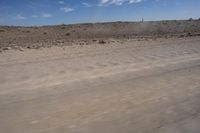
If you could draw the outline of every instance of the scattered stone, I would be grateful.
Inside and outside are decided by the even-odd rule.
[[[23,51],[23,50],[20,46],[18,49],[19,51]]]
[[[18,51],[23,51],[21,47],[19,46],[15,46],[17,45],[13,46],[13,49],[20,50]]]
[[[39,49],[39,46],[35,45],[34,45],[30,48],[35,49]]]

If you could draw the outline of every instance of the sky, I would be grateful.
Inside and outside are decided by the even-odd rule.
[[[145,21],[168,20],[174,20],[194,18],[195,19],[200,18],[200,0],[0,0],[0,25],[30,26],[43,25],[71,24],[78,23],[88,23],[101,22],[124,21],[139,21],[143,18]]]

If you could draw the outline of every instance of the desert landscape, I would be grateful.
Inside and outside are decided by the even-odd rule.
[[[3,133],[200,133],[200,20],[185,20],[157,21],[93,23],[68,25],[40,26],[25,27],[15,26],[0,26],[0,132]]]
[[[1,26],[0,29],[0,49],[1,51],[9,49],[22,49],[20,48],[37,49],[43,47],[60,46],[83,45],[87,45],[97,43],[101,44],[106,43],[105,41],[110,42],[109,39],[124,40],[133,39],[142,40],[150,38],[150,39],[165,38],[169,38],[176,37],[181,38],[195,36],[200,36],[200,20],[172,20],[170,21],[165,21],[133,22],[119,22],[99,23],[77,24],[71,25],[67,25],[43,26],[28,27],[12,26],[13,27],[5,26]]]

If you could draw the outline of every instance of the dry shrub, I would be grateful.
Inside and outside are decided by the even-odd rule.
[[[70,36],[70,33],[67,33],[64,35],[69,36]]]
[[[107,42],[103,40],[101,40],[100,39],[99,44],[105,44]]]
[[[183,38],[185,37],[185,35],[181,35],[178,37]]]
[[[192,21],[193,19],[194,18],[189,18],[189,21]]]
[[[192,35],[189,31],[186,36],[189,37],[193,36]]]
[[[5,30],[4,29],[0,29],[0,32],[5,32]]]

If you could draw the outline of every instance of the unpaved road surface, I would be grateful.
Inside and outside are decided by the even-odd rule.
[[[38,50],[10,51],[4,52],[0,54],[0,132],[3,133],[200,133],[200,37],[193,37],[184,39],[160,39],[156,41],[139,41],[129,40],[129,41],[99,45],[56,47],[42,49]]]

